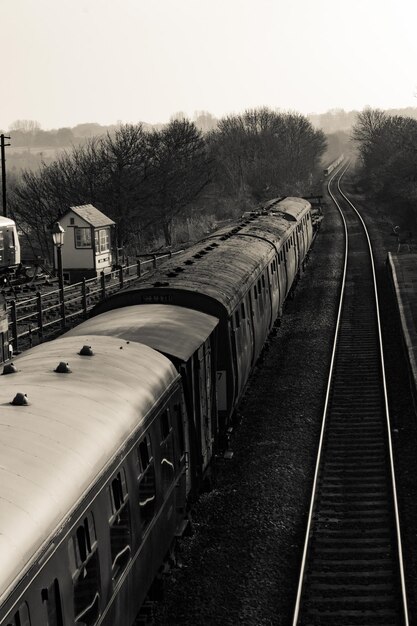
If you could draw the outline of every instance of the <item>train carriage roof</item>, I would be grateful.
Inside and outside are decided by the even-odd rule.
[[[310,203],[303,198],[297,197],[286,197],[273,204],[270,208],[281,212],[293,218],[294,221],[299,221],[308,211],[311,207]]]
[[[75,508],[94,482],[107,468],[111,459],[123,450],[129,437],[144,421],[146,417],[178,379],[177,371],[167,358],[149,347],[115,338],[89,335],[63,338],[38,346],[15,360],[18,373],[0,377],[0,542],[0,601],[17,581],[17,575],[39,558],[41,548]],[[11,406],[11,402],[17,392],[27,394],[29,406]],[[92,347],[94,356],[81,356],[77,353],[88,340]],[[60,361],[68,362],[72,372],[63,374],[54,371]]]
[[[126,340],[139,342],[147,345],[165,354],[187,361],[209,337],[218,323],[218,319],[202,312],[173,305],[146,304],[139,306],[128,306],[121,309],[112,310],[97,316],[85,322],[68,332],[65,336],[90,335],[109,335]]]
[[[0,216],[0,227],[8,226],[9,227],[13,227],[15,226],[15,222],[13,220],[3,216]]]
[[[140,291],[148,289],[160,289],[166,292],[174,290],[207,296],[222,306],[230,315],[247,292],[250,282],[259,274],[260,270],[271,258],[275,250],[279,251],[295,229],[297,223],[311,206],[306,200],[295,198],[287,198],[283,201],[276,201],[274,208],[262,213],[252,213],[245,216],[238,222],[226,225],[202,241],[192,246],[182,253],[174,256],[157,269],[97,306],[94,312],[99,313],[115,306],[122,306],[140,302]],[[293,215],[298,215],[295,222]]]

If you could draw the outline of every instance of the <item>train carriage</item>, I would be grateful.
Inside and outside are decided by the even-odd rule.
[[[95,336],[110,336],[147,345],[165,355],[172,361],[182,378],[187,415],[192,417],[184,423],[185,444],[189,462],[187,468],[187,496],[194,497],[198,492],[203,480],[210,480],[211,463],[213,454],[213,444],[218,433],[215,376],[218,319],[202,312],[173,305],[146,304],[141,306],[135,305],[109,311],[87,321],[68,332],[65,337],[92,334],[91,343]]]
[[[8,270],[10,268],[16,267],[21,262],[20,249],[20,245],[16,225],[14,221],[1,215],[0,218],[0,272]]]
[[[64,338],[36,347],[15,361],[17,372],[0,379],[1,414],[0,517],[0,622],[1,626],[62,625],[131,624],[184,516],[185,502],[185,452],[182,409],[182,392],[180,376],[167,358],[146,346],[116,338],[90,335]],[[78,353],[86,340],[90,340],[94,355]]]
[[[95,307],[93,315],[128,305],[156,303],[177,305],[202,311],[219,319],[219,346],[217,365],[217,388],[219,416],[223,431],[242,393],[250,372],[259,356],[276,318],[281,313],[284,301],[302,266],[312,239],[312,228],[309,202],[299,198],[286,198],[269,202],[262,211],[246,214],[236,225],[226,226],[171,260],[135,285],[112,296]]]

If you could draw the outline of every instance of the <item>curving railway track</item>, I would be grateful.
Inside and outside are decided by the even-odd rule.
[[[327,190],[341,213],[345,229],[345,261],[343,282],[325,404],[323,422],[293,622],[293,626],[374,626],[409,626],[401,547],[401,539],[396,492],[376,281],[371,245],[365,225],[356,209],[341,190],[340,182],[348,166],[342,165],[329,181]]]

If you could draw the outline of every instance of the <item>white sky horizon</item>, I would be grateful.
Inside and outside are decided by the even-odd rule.
[[[177,111],[183,111],[192,119],[196,111],[207,111],[217,118],[262,106],[305,114],[324,113],[332,109],[361,110],[367,106],[383,109],[417,107],[417,38],[414,31],[417,14],[417,5],[411,0],[350,0],[349,5],[331,0],[0,0],[2,23],[0,50],[3,59],[2,96],[0,100],[0,128],[7,129],[17,119],[37,120],[45,130],[95,122],[104,125],[123,123],[166,123]]]

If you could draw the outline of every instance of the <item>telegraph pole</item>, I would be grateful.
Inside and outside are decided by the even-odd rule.
[[[5,139],[10,139],[10,137],[3,134],[0,135],[1,155],[1,160],[2,182],[2,195],[3,217],[7,217],[6,189],[6,166],[5,151],[5,147],[10,146],[10,143],[5,143]]]

